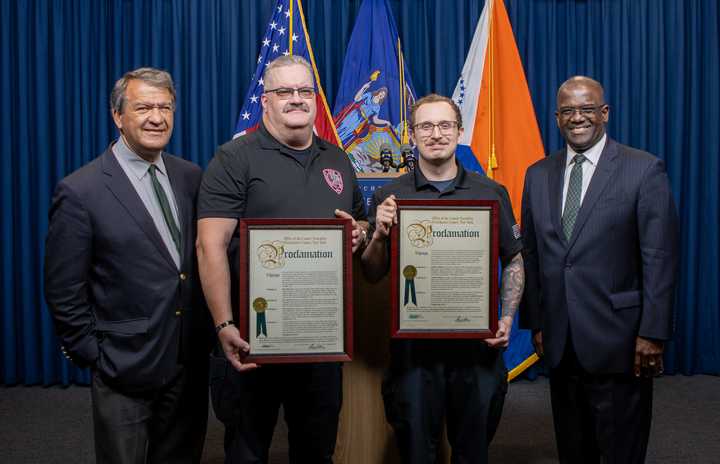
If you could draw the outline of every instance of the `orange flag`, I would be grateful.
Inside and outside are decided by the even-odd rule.
[[[486,174],[507,188],[511,200],[515,218],[519,220],[525,172],[530,165],[544,156],[544,149],[525,75],[503,0],[487,0],[483,10],[464,66],[453,96],[461,109],[465,131],[456,152],[459,160],[470,169],[479,162]],[[517,329],[517,317],[511,335],[510,344],[504,355],[510,381],[539,359],[534,353],[530,331]]]
[[[531,97],[509,19],[503,0],[487,0],[479,21],[461,76],[452,98],[461,106],[465,128],[465,134],[459,143],[469,146],[488,176],[505,186],[508,190],[516,219],[520,218],[521,199],[525,172],[529,165],[544,156],[544,150]]]

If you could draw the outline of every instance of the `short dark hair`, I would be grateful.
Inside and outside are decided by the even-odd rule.
[[[421,98],[412,105],[410,113],[410,127],[413,128],[415,124],[415,116],[417,111],[422,105],[431,103],[442,102],[449,104],[455,113],[456,121],[458,125],[458,128],[462,128],[462,114],[457,104],[450,98],[432,93]]]
[[[116,81],[110,96],[110,103],[111,111],[121,113],[123,112],[126,100],[126,93],[128,85],[131,80],[139,80],[151,86],[168,90],[172,97],[173,103],[175,103],[176,95],[173,81],[171,75],[166,71],[150,67],[142,67],[126,73]]]

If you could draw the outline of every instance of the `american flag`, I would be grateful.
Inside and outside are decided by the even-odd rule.
[[[260,97],[264,91],[264,85],[262,76],[266,66],[277,57],[284,55],[296,55],[301,56],[309,62],[313,69],[316,88],[317,115],[315,121],[315,133],[324,139],[336,145],[340,145],[335,126],[321,85],[308,34],[302,5],[300,0],[278,0],[267,28],[263,36],[259,55],[257,59],[257,66],[241,109],[236,126],[236,137],[256,129],[261,119],[262,109]]]

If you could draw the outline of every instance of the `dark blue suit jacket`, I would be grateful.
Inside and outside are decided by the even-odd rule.
[[[207,355],[207,331],[209,320],[202,299],[195,258],[196,217],[195,202],[202,172],[197,165],[167,154],[162,155],[177,203],[182,238],[181,269],[176,266],[142,201],[109,147],[101,156],[62,180],[57,186],[50,209],[45,262],[45,293],[65,355],[80,365],[96,368],[109,383],[124,390],[135,391],[157,388],[170,381],[181,365],[203,360]]]
[[[562,150],[535,163],[527,170],[523,195],[522,218],[526,285],[521,311],[521,326],[542,332],[546,362],[551,368],[557,366],[562,357],[569,329],[580,364],[591,373],[632,373],[636,336],[665,340],[672,334],[674,292],[678,269],[677,239],[677,214],[663,162],[650,154],[620,144],[608,138],[579,211],[572,237],[566,241],[561,224],[562,194],[566,152]]]

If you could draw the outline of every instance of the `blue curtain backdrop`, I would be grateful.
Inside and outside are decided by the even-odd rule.
[[[60,355],[42,294],[43,245],[52,190],[59,179],[96,157],[116,135],[108,110],[108,95],[115,80],[125,71],[145,64],[165,68],[175,77],[178,93],[176,128],[169,150],[205,167],[217,145],[229,139],[252,72],[273,1],[203,0],[1,0],[0,5],[0,202],[1,206],[0,253],[2,284],[0,315],[0,384],[43,384],[87,382],[87,373],[71,366]],[[588,74],[604,83],[611,110],[609,132],[616,140],[650,151],[666,161],[682,224],[682,265],[677,303],[675,340],[667,353],[668,372],[720,374],[719,253],[720,69],[720,16],[716,0],[506,0],[547,151],[563,146],[553,119],[555,90],[570,74]],[[418,95],[433,91],[449,95],[455,85],[483,5],[479,0],[396,0],[391,2]],[[320,73],[331,107],[337,90],[345,49],[361,0],[305,0],[305,12]]]

